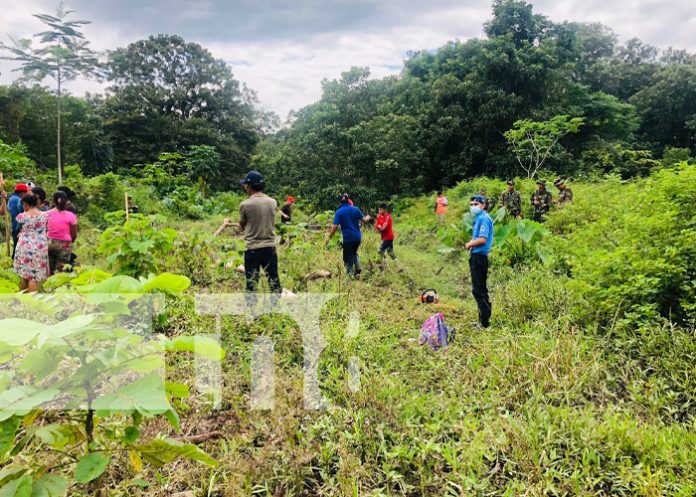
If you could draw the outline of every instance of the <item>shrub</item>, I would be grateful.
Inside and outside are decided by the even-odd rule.
[[[696,207],[693,201],[696,196],[696,166],[683,163],[677,167],[658,171],[649,178],[641,179],[623,185],[615,180],[606,184],[604,195],[589,197],[578,196],[573,204],[555,213],[549,220],[548,227],[564,236],[549,241],[563,260],[559,267],[572,275],[571,287],[576,293],[579,313],[585,318],[598,318],[601,325],[630,314],[650,319],[660,317],[680,322],[693,321],[696,317],[696,287],[693,283],[696,273]]]
[[[133,276],[139,276],[158,272],[164,269],[168,264],[177,234],[176,230],[160,226],[167,220],[162,216],[145,216],[136,214],[131,216],[129,221],[109,228],[102,234],[98,251],[106,256],[109,267],[116,269],[117,273]]]

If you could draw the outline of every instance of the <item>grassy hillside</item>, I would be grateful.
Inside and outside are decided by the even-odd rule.
[[[466,234],[461,222],[470,194],[483,188],[497,196],[505,183],[483,179],[465,183],[446,193],[451,203],[448,226],[439,226],[432,211],[433,198],[416,198],[398,205],[395,220],[397,262],[389,261],[383,269],[377,259],[378,235],[368,230],[361,252],[365,269],[363,277],[349,281],[342,274],[338,247],[324,247],[323,235],[297,229],[280,251],[282,284],[294,292],[340,292],[324,309],[321,329],[328,343],[319,366],[322,391],[336,409],[316,412],[303,408],[303,349],[298,326],[285,316],[270,315],[251,321],[231,316],[222,317],[223,342],[228,355],[223,362],[224,388],[222,408],[214,411],[201,397],[176,402],[184,432],[179,436],[161,421],[149,422],[142,431],[145,438],[164,433],[177,437],[218,433],[200,445],[221,463],[216,469],[181,461],[157,470],[148,466],[136,475],[124,454],[100,481],[111,495],[168,496],[188,489],[195,495],[331,496],[556,495],[696,495],[696,409],[694,308],[696,167],[683,165],[628,184],[615,179],[573,184],[575,204],[552,213],[534,245],[513,237],[493,252],[490,279],[494,318],[490,329],[476,328],[476,306],[471,296],[466,255],[458,249]],[[171,223],[181,234],[169,268],[187,274],[195,282],[190,292],[240,291],[244,278],[229,267],[238,264],[239,241],[231,235],[208,239],[222,217],[199,222]],[[250,359],[253,340],[264,334],[275,341],[276,371],[275,408],[268,411],[250,410]],[[191,295],[171,300],[166,333],[206,333],[214,326],[213,318],[196,316]],[[433,312],[444,312],[447,323],[457,328],[457,340],[447,351],[433,352],[416,344],[421,323]],[[170,381],[191,382],[192,362],[178,358],[169,369]],[[362,384],[355,393],[349,386],[349,358],[359,357]],[[438,305],[418,304],[419,290],[436,287],[443,301]],[[331,280],[308,281],[303,277],[313,269],[328,269],[336,274]],[[355,311],[361,316],[358,336],[347,336],[349,317]],[[103,256],[85,249],[83,258],[104,267]],[[524,201],[529,198],[534,182],[521,182]],[[43,455],[36,451],[22,457],[31,465]],[[151,484],[145,490],[132,483],[137,476]]]

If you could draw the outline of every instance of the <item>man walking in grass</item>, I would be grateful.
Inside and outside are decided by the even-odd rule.
[[[489,327],[492,309],[487,286],[487,278],[489,262],[488,258],[493,242],[493,221],[484,208],[486,204],[486,198],[480,195],[473,195],[470,200],[470,211],[474,216],[472,239],[464,247],[471,252],[469,262],[472,284],[472,293],[477,303],[480,325],[485,328]]]
[[[246,279],[246,288],[248,292],[255,292],[258,286],[260,269],[264,269],[272,293],[281,293],[282,289],[279,279],[278,268],[278,259],[275,244],[275,222],[277,201],[263,193],[265,186],[263,176],[257,171],[250,171],[240,183],[249,197],[240,204],[239,228],[243,231],[245,243],[244,264]]]
[[[343,241],[342,245],[343,249],[343,259],[349,276],[359,275],[361,271],[358,250],[362,240],[362,236],[360,228],[360,222],[367,222],[371,219],[369,215],[364,215],[359,208],[353,206],[348,194],[344,193],[340,199],[340,206],[336,212],[331,228],[326,240],[327,244],[333,236],[340,225]]]

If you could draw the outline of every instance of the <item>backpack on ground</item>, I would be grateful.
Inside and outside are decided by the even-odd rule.
[[[443,313],[437,313],[429,317],[423,325],[420,332],[419,341],[419,345],[423,345],[428,344],[432,350],[438,350],[447,346],[454,341],[455,333],[454,328],[448,327],[445,323]]]

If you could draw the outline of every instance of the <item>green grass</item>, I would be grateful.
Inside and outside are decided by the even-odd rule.
[[[590,495],[690,496],[696,494],[696,421],[682,379],[694,375],[685,370],[670,383],[664,371],[688,369],[696,341],[693,329],[654,326],[609,332],[577,318],[578,294],[568,290],[568,275],[541,264],[508,267],[493,255],[490,283],[494,310],[493,326],[485,331],[471,325],[476,319],[465,256],[439,254],[438,226],[429,199],[417,199],[395,218],[397,262],[389,261],[382,270],[377,256],[378,234],[367,231],[361,253],[366,273],[357,281],[345,278],[338,248],[324,248],[322,234],[308,234],[279,249],[283,285],[294,292],[341,292],[324,310],[322,328],[327,344],[319,365],[322,392],[337,409],[311,412],[303,407],[303,350],[299,327],[287,317],[271,315],[252,322],[232,316],[222,318],[223,342],[228,353],[224,363],[224,399],[222,409],[214,411],[201,397],[179,402],[184,435],[221,431],[225,437],[204,442],[203,447],[221,462],[214,470],[186,461],[135,476],[124,459],[102,482],[112,495],[166,496],[189,489],[197,496],[503,496]],[[249,409],[251,348],[254,339],[265,334],[276,342],[276,407],[268,412]],[[210,273],[192,291],[241,291],[244,277],[224,268],[226,248],[236,245],[228,234],[211,242]],[[457,330],[457,341],[446,351],[435,353],[416,344],[420,326],[429,315],[440,310]],[[191,299],[173,300],[166,332],[205,332],[213,326],[213,318],[195,316]],[[456,222],[465,211],[470,190],[502,188],[502,182],[483,180],[450,191],[450,222]],[[222,217],[199,222],[173,223],[184,237],[214,231]],[[354,355],[361,363],[361,388],[354,393],[348,386],[348,363]],[[191,382],[192,364],[184,360],[170,366],[171,380]],[[418,304],[420,290],[431,287],[441,292],[441,305]],[[329,281],[305,281],[304,276],[313,269],[328,269],[336,275]],[[360,313],[359,336],[345,336],[349,315]],[[171,429],[156,421],[145,428],[145,438]],[[596,193],[603,185],[583,184],[576,187],[576,196]],[[152,485],[144,491],[128,484],[134,477],[146,478]]]

